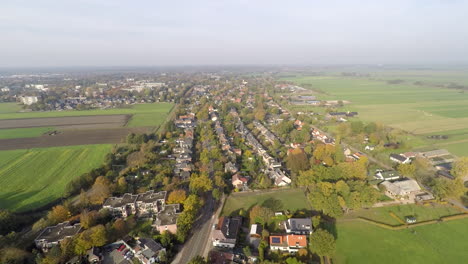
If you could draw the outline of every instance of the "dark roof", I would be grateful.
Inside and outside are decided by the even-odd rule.
[[[45,240],[49,242],[57,242],[63,240],[64,238],[73,236],[78,233],[81,229],[81,225],[78,223],[74,225],[72,225],[68,222],[65,222],[58,224],[55,226],[51,226],[44,229],[36,239],[37,240]]]
[[[402,162],[406,161],[407,159],[407,158],[399,154],[390,154],[390,157],[398,160]]]
[[[142,194],[139,194],[137,200],[145,203],[151,203],[155,202],[159,200],[165,200],[167,192],[166,191],[162,191],[157,193],[153,193],[155,192],[151,190],[152,191],[148,191]]]
[[[242,219],[239,217],[223,217],[219,219],[218,227],[226,238],[229,239],[236,239],[240,228],[242,223]]]
[[[111,197],[106,199],[103,206],[109,206],[114,208],[119,207],[121,207],[131,203],[135,203],[138,197],[138,195],[135,195],[127,193],[120,197]]]
[[[311,231],[312,229],[312,223],[310,218],[291,218],[286,221],[286,226],[293,231]]]
[[[172,225],[177,223],[177,219],[179,214],[180,206],[179,204],[168,204],[170,205],[165,205],[163,210],[156,215],[156,218],[155,223],[157,226]]]

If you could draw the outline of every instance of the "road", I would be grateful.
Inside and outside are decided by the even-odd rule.
[[[183,246],[172,262],[174,264],[188,263],[190,260],[198,255],[206,257],[210,248],[211,242],[210,238],[213,225],[217,219],[217,215],[220,211],[219,209],[214,213],[215,206],[215,202],[211,196],[206,201],[205,205],[201,210],[201,214],[196,221],[192,228],[193,232],[192,236],[188,240]],[[222,205],[218,207],[222,209]]]

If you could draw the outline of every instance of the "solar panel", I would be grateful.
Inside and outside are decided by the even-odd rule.
[[[281,239],[278,237],[273,237],[272,239],[272,243],[281,243]]]

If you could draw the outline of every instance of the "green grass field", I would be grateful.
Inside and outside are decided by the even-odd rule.
[[[337,225],[337,248],[333,263],[339,264],[370,263],[388,264],[401,263],[424,264],[435,263],[465,263],[468,258],[468,252],[466,249],[466,239],[468,236],[468,219],[464,219],[449,221],[407,229],[399,230],[389,230],[363,222],[339,222]]]
[[[142,126],[147,127],[152,127],[160,125],[166,118],[174,104],[168,103],[138,104],[128,108],[117,108],[102,110],[65,111],[39,112],[16,112],[19,110],[18,105],[10,103],[5,103],[0,105],[0,119],[13,119],[30,118],[53,117],[62,117],[102,115],[133,114],[133,116],[127,125],[130,127],[138,127]]]
[[[52,127],[38,127],[36,128],[26,128],[6,129],[0,129],[0,139],[4,139],[23,138],[36,137],[40,136],[46,132],[50,131],[55,129]]]
[[[422,147],[433,147],[437,148],[439,143],[446,143],[444,147],[458,155],[468,155],[468,148],[461,148],[457,143],[462,143],[468,146],[468,133],[457,135],[456,140],[449,138],[446,142],[426,140],[427,134],[455,134],[460,131],[468,129],[468,93],[453,89],[448,89],[431,85],[415,85],[411,82],[406,82],[402,84],[387,84],[386,79],[400,79],[395,76],[385,75],[380,80],[364,78],[355,78],[336,76],[309,76],[305,77],[301,76],[284,78],[283,80],[293,81],[299,85],[310,85],[312,90],[320,91],[317,95],[319,99],[328,100],[346,100],[352,103],[345,106],[343,110],[359,111],[359,119],[366,121],[376,121],[407,131],[421,138],[423,144],[418,145]],[[429,80],[432,85],[437,77],[421,75],[419,80]],[[466,78],[460,75],[454,75],[454,83],[459,79],[461,84]],[[446,81],[451,75],[444,75],[440,77]],[[416,80],[416,73],[410,80]],[[308,107],[303,109],[312,110]],[[295,106],[295,111],[299,108]],[[462,142],[458,140],[467,140]]]
[[[363,217],[369,219],[379,222],[391,225],[400,225],[401,223],[390,215],[390,212],[392,212],[397,216],[404,221],[406,216],[415,216],[419,222],[431,220],[438,219],[444,216],[448,216],[462,213],[460,211],[450,206],[442,205],[416,205],[412,204],[410,205],[401,205],[381,207],[374,208],[368,209],[363,209],[357,210],[351,213],[344,216],[343,218],[346,219],[359,217]]]
[[[310,210],[311,208],[305,195],[303,190],[299,189],[288,189],[284,190],[266,193],[247,193],[234,195],[230,195],[227,199],[223,209],[221,215],[230,215],[234,213],[240,209],[247,211],[251,208],[256,205],[260,205],[264,202],[271,199],[278,200],[282,210],[289,210],[292,212],[302,209]]]
[[[111,145],[89,145],[85,146],[74,146],[24,150],[0,151],[0,208],[4,208],[16,211],[23,211],[36,208],[47,204],[59,198],[63,195],[66,186],[72,179],[101,165],[105,156],[111,150]]]
[[[21,110],[21,106],[16,103],[0,103],[0,114],[9,113],[13,113],[17,112]]]

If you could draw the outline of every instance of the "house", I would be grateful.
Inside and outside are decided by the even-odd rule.
[[[115,217],[116,216],[126,217],[129,215],[135,214],[136,212],[136,201],[138,197],[138,195],[134,195],[129,193],[125,193],[122,197],[111,197],[106,199],[103,205],[103,208],[109,209]]]
[[[156,214],[156,218],[154,222],[153,223],[153,227],[155,227],[159,232],[160,233],[164,233],[162,232],[167,231],[173,234],[176,234],[177,230],[177,219],[180,213],[180,205],[178,204],[170,204],[164,206],[164,209]]]
[[[72,225],[67,221],[67,222],[60,223],[54,226],[47,227],[36,237],[35,242],[36,247],[47,253],[48,249],[49,249],[56,245],[59,245],[60,242],[66,238],[70,238],[74,236],[79,233],[81,229],[81,225],[79,223]]]
[[[402,164],[407,164],[411,162],[411,159],[407,157],[403,156],[399,154],[390,154],[390,160],[391,160],[397,163]]]
[[[156,242],[152,239],[146,238],[141,238],[137,240],[136,239],[136,244],[132,249],[132,251],[137,259],[143,264],[146,264],[159,263],[160,259],[159,255],[164,251],[165,252],[166,250],[162,245]]]
[[[236,173],[238,170],[237,166],[233,163],[231,162],[227,162],[225,165],[225,172],[228,173]]]
[[[234,188],[241,189],[247,184],[248,180],[247,178],[241,176],[240,173],[233,174],[231,182]]]
[[[420,202],[432,200],[434,199],[434,196],[430,193],[421,193],[423,194],[419,194],[415,196],[415,198],[416,202]]]
[[[234,260],[235,255],[231,252],[227,252],[218,250],[211,250],[208,255],[208,262],[211,264],[228,264],[235,263]]]
[[[260,238],[262,233],[262,226],[258,224],[252,224],[250,229],[249,236],[252,237]]]
[[[290,234],[303,235],[308,235],[312,234],[312,223],[310,218],[289,218],[288,220],[284,222],[284,226],[286,231],[286,233]]]
[[[271,235],[269,239],[270,241],[270,250],[274,250],[285,251],[291,253],[293,253],[299,251],[299,249],[308,247],[307,246],[307,237],[304,235],[297,235],[292,234],[288,235]]]
[[[374,176],[375,178],[380,180],[389,181],[396,180],[400,178],[400,175],[395,171],[386,171],[378,170],[376,174]]]
[[[434,150],[421,153],[422,156],[429,159],[432,158],[444,156],[451,156],[451,153],[444,149],[437,149],[439,150]]]
[[[417,182],[415,180],[411,179],[405,179],[405,180],[393,182],[385,181],[380,184],[386,188],[386,193],[392,196],[406,196],[404,195],[414,194],[420,191],[421,189]]]
[[[218,247],[234,248],[236,244],[237,238],[242,222],[241,217],[222,217],[218,219],[218,223],[215,229],[212,233],[212,240],[213,246]]]
[[[21,103],[25,104],[26,105],[31,105],[38,102],[39,98],[36,96],[21,96],[20,99]]]
[[[138,213],[141,215],[156,213],[160,211],[164,206],[166,198],[167,193],[166,191],[162,191],[157,193],[155,193],[151,190],[146,192],[142,194],[139,194],[137,199],[136,202]]]
[[[416,219],[414,216],[407,216],[405,217],[406,223],[411,223],[409,224],[416,223],[417,220]]]

